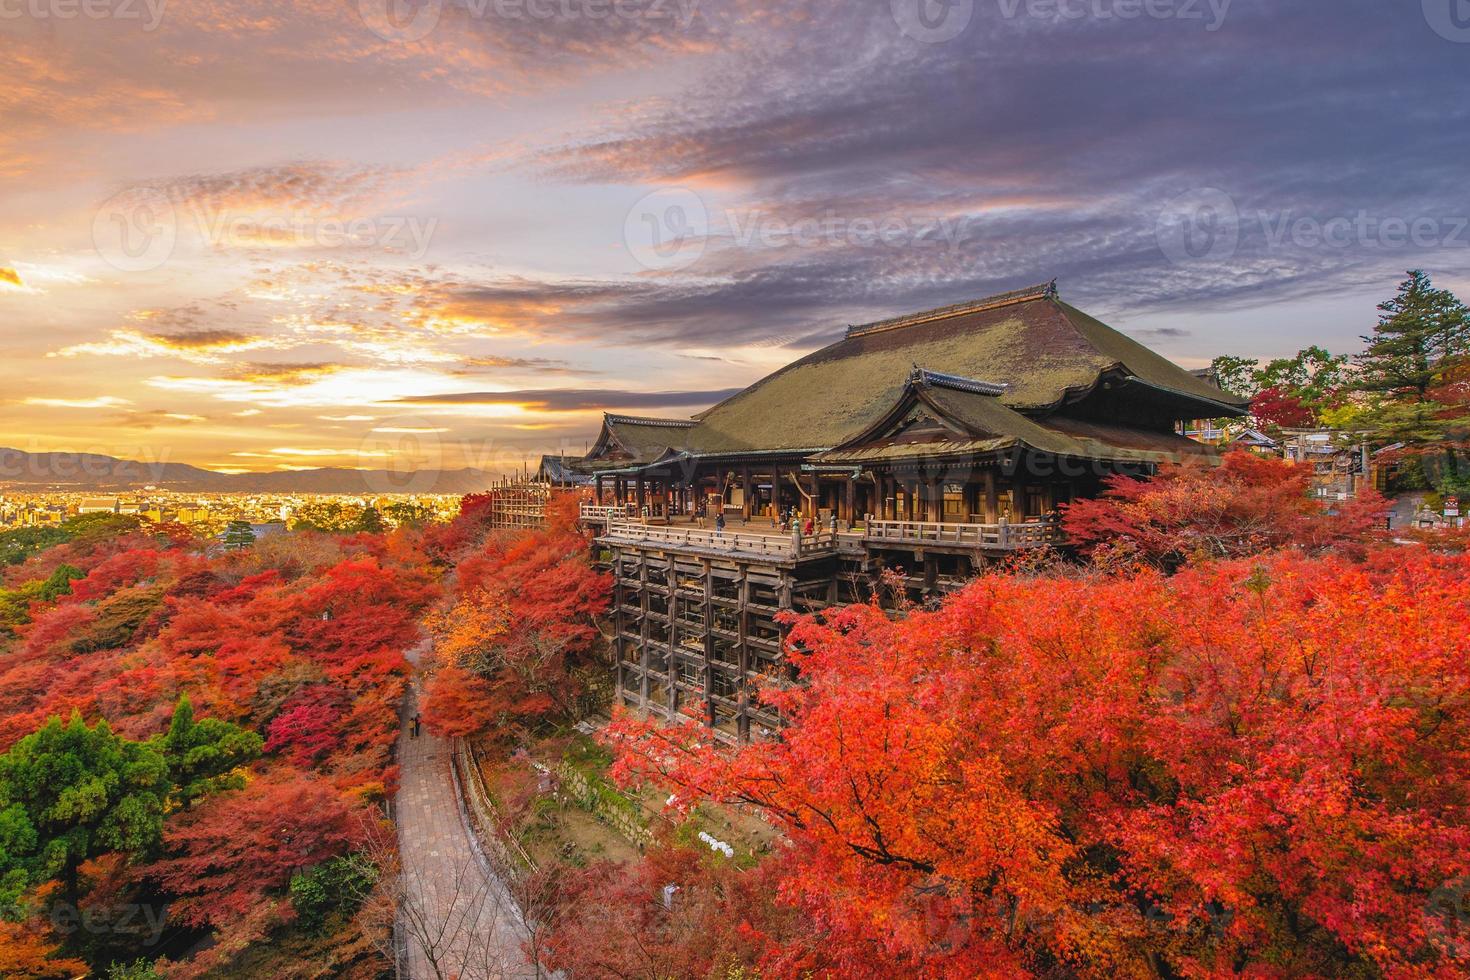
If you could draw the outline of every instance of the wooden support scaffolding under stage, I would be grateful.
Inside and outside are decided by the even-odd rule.
[[[493,485],[487,492],[490,496],[488,524],[494,529],[532,530],[546,528],[546,506],[553,492],[551,484],[519,481],[503,481]]]

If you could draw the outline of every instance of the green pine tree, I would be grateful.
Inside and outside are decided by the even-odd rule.
[[[230,520],[227,525],[223,535],[223,543],[227,548],[238,549],[248,547],[255,542],[256,537],[253,529],[248,521],[240,520]]]
[[[167,732],[155,741],[165,760],[173,788],[172,797],[186,811],[200,798],[223,789],[238,788],[244,784],[240,769],[260,756],[262,739],[257,733],[219,719],[209,718],[195,722],[191,700],[186,693],[179,698]]]
[[[1223,391],[1248,399],[1258,393],[1260,385],[1255,381],[1259,360],[1231,355],[1220,355],[1213,359],[1210,366],[1218,385]]]
[[[1413,269],[1399,286],[1396,296],[1379,304],[1380,317],[1372,335],[1363,338],[1367,346],[1357,359],[1361,371],[1359,388],[1396,401],[1429,402],[1431,389],[1470,352],[1470,318],[1463,303],[1449,291],[1435,288],[1426,273]]]
[[[89,858],[113,851],[136,853],[151,849],[160,840],[165,796],[168,791],[167,767],[161,754],[149,744],[129,741],[113,733],[104,720],[89,728],[77,712],[65,724],[55,715],[42,728],[20,740],[0,758],[0,905],[12,903],[28,887],[60,876],[71,904],[78,902],[78,867]]]

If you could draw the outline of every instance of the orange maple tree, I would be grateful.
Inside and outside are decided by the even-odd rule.
[[[435,637],[435,667],[426,685],[422,716],[431,731],[447,735],[490,734],[509,739],[550,717],[575,713],[595,676],[605,671],[594,657],[599,633],[595,618],[607,605],[611,578],[594,570],[587,558],[588,543],[580,533],[553,529],[545,531],[490,534],[476,551],[458,563],[455,600],[447,608],[431,615],[425,620]]]
[[[1286,551],[1258,559],[1210,562],[1168,578],[1149,572],[1104,578],[996,576],[979,579],[939,609],[895,621],[874,606],[853,606],[792,626],[803,683],[762,693],[791,722],[780,740],[729,752],[698,727],[661,728],[624,716],[614,723],[622,780],[663,782],[682,808],[709,801],[757,808],[784,831],[791,845],[775,854],[781,898],[805,917],[806,935],[775,937],[762,962],[774,974],[811,969],[854,977],[1050,975],[1116,976],[1343,975],[1463,976],[1470,967],[1470,923],[1461,904],[1434,901],[1470,881],[1470,669],[1463,638],[1470,606],[1470,558],[1399,549],[1374,553],[1363,563]]]

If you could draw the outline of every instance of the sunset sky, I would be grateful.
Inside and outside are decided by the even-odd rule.
[[[299,0],[275,4],[212,0],[0,0],[0,447],[89,451],[239,470],[413,461],[505,469],[549,451],[583,452],[604,409],[684,417],[839,334],[845,325],[1058,278],[1061,296],[1190,367],[1221,353],[1279,356],[1311,343],[1352,352],[1406,268],[1421,267],[1466,298],[1470,286],[1470,22],[1459,0],[1256,2],[1249,0],[814,0]]]

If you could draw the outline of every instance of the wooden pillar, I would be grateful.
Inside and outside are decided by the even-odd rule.
[[[856,521],[856,487],[857,481],[855,476],[849,475],[846,481],[841,519],[845,521],[849,527]]]
[[[639,515],[641,517],[647,504],[647,496],[645,480],[640,473],[636,478],[636,504]]]
[[[646,552],[638,552],[639,568],[640,636],[640,666],[642,675],[640,682],[640,702],[647,706],[648,702],[650,681],[649,677],[650,663],[650,653],[648,556]]]
[[[616,662],[615,683],[618,704],[624,703],[624,695],[628,687],[626,660],[625,619],[623,607],[625,599],[625,580],[621,552],[614,550],[612,558],[612,567],[614,574],[613,606],[614,644],[613,654]]]
[[[713,728],[717,721],[716,704],[714,700],[714,650],[715,638],[713,632],[713,603],[712,598],[714,591],[712,563],[707,559],[703,561],[704,571],[704,587],[702,625],[704,635],[703,640],[704,657],[701,673],[705,703],[706,723]]]
[[[754,499],[754,487],[750,467],[747,465],[742,467],[740,477],[743,501],[742,508],[742,520],[748,522],[753,513]]]
[[[752,664],[748,640],[749,634],[749,593],[748,566],[741,564],[739,574],[737,622],[739,677],[740,689],[738,697],[737,736],[740,743],[748,742],[750,735],[750,697]]]
[[[681,701],[681,694],[677,686],[679,675],[679,650],[678,633],[682,600],[678,595],[675,557],[671,554],[667,556],[665,579],[668,596],[667,608],[669,629],[667,635],[668,640],[666,654],[666,699],[669,707],[668,716],[671,720],[676,717]]]
[[[985,512],[985,523],[997,523],[999,516],[999,506],[998,489],[996,483],[995,472],[993,468],[987,468],[984,472]]]

